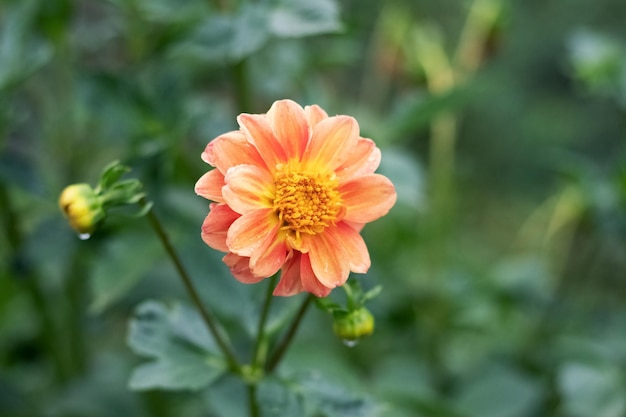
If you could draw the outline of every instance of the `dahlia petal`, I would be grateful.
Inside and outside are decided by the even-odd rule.
[[[265,208],[272,207],[273,193],[273,179],[267,171],[256,166],[250,165],[239,165],[230,168],[224,178],[225,185],[222,189],[222,195],[225,202],[235,211],[241,214],[261,208]]]
[[[224,256],[222,260],[225,264],[230,270],[234,277],[239,281],[246,284],[251,284],[259,282],[265,278],[265,277],[254,275],[249,268],[249,258],[245,257],[239,256],[233,253],[229,253]]]
[[[287,159],[295,158],[300,159],[309,140],[309,128],[306,116],[304,110],[296,103],[290,100],[282,100],[274,102],[267,114],[267,119],[283,149],[285,150]]]
[[[241,164],[265,166],[263,160],[254,146],[248,142],[243,132],[239,131],[232,131],[219,136],[208,144],[202,155],[202,159],[206,162],[218,168],[222,174],[226,174],[228,168]]]
[[[303,290],[308,292],[320,298],[325,297],[332,291],[332,287],[328,287],[321,283],[316,275],[313,270],[311,263],[310,258],[308,254],[303,254],[301,257],[300,268],[300,272]]]
[[[285,151],[276,137],[266,116],[261,115],[249,114],[239,114],[237,119],[239,124],[247,139],[251,144],[255,146],[270,172],[274,172],[277,164],[286,162],[287,159]]]
[[[317,105],[312,105],[310,106],[306,106],[304,109],[308,122],[311,128],[318,124],[322,120],[328,118],[328,114],[320,107]]]
[[[268,277],[274,275],[283,265],[286,259],[288,251],[284,236],[284,232],[279,231],[280,226],[278,222],[268,235],[263,237],[263,244],[253,251],[250,258],[250,268],[255,275]]]
[[[212,248],[225,252],[229,251],[228,245],[226,244],[227,232],[231,225],[240,215],[224,204],[211,204],[209,213],[206,217],[202,225],[201,232],[201,237],[206,244]]]
[[[340,186],[339,190],[343,203],[347,209],[343,220],[359,223],[367,223],[375,220],[381,217],[387,213],[395,203],[397,197],[394,186],[389,179],[379,174],[370,174],[358,178]]]
[[[293,252],[293,257],[287,260],[282,269],[280,281],[274,290],[273,295],[278,296],[291,296],[304,291],[302,284],[300,268],[300,262],[301,254],[297,252]]]
[[[351,271],[357,273],[366,273],[370,267],[371,263],[367,247],[363,239],[359,233],[349,225],[343,222],[338,223],[336,228],[329,229],[329,232],[335,234],[335,237],[345,251],[349,262]]]
[[[381,160],[381,154],[380,149],[376,147],[374,143],[371,139],[359,138],[356,146],[345,161],[335,170],[341,182],[345,182],[357,176],[371,174],[375,172],[379,165]]]
[[[241,256],[250,257],[254,251],[263,245],[267,236],[272,234],[274,229],[279,226],[279,222],[271,208],[251,211],[243,215],[233,222],[228,231],[226,242],[231,252]]]
[[[195,192],[199,195],[207,199],[218,202],[224,202],[224,198],[222,196],[222,188],[225,184],[223,174],[217,169],[213,169],[202,176],[195,184]]]
[[[333,288],[344,283],[347,279],[350,271],[350,263],[345,249],[337,238],[337,234],[332,231],[335,228],[331,226],[322,233],[312,236],[307,235],[303,237],[303,245],[308,248],[308,254],[313,272],[320,283],[329,288]]]
[[[311,138],[303,157],[303,161],[308,164],[310,169],[317,170],[328,169],[333,170],[344,162],[355,147],[359,136],[359,128],[356,120],[348,116],[335,116],[320,121],[313,129]]]

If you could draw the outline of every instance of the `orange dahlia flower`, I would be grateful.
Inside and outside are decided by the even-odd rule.
[[[302,107],[289,99],[274,102],[267,114],[240,114],[237,119],[241,130],[226,133],[211,141],[202,154],[202,159],[216,168],[203,175],[196,184],[195,193],[214,202],[202,226],[202,238],[210,247],[227,253],[223,259],[237,279],[244,283],[254,283],[271,276],[282,269],[281,278],[274,291],[274,295],[288,296],[305,291],[324,298],[332,289],[345,283],[350,272],[365,273],[370,265],[368,250],[359,232],[365,224],[385,215],[397,200],[393,184],[386,177],[374,173],[380,163],[381,153],[372,140],[359,137],[359,125],[354,118],[344,115],[331,117],[317,105]]]

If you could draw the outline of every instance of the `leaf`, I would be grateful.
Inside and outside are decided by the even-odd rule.
[[[334,0],[318,0],[314,1],[302,0],[296,0],[294,1],[286,1],[278,6],[271,12],[269,20],[270,31],[276,36],[285,38],[292,37],[301,37],[338,32],[343,28],[339,18],[339,8],[337,4]]]
[[[135,353],[154,360],[139,366],[134,370],[129,382],[130,389],[141,390],[160,388],[174,390],[196,390],[206,387],[222,375],[226,369],[226,364],[216,353],[214,342],[196,311],[179,304],[169,309],[163,303],[155,301],[146,301],[137,308],[135,316],[129,323],[128,344]]]
[[[314,409],[317,413],[315,416],[334,417],[370,417],[379,416],[380,406],[364,395],[353,394],[344,388],[336,385],[332,382],[315,373],[297,377],[294,382],[304,398],[308,408]]]
[[[590,364],[573,362],[565,365],[560,369],[558,376],[558,386],[563,398],[563,406],[566,415],[573,417],[622,417],[626,412],[626,397],[624,396],[625,382],[617,367],[606,365],[599,365],[595,366]]]
[[[267,18],[267,10],[265,5],[245,5],[239,13],[233,16],[227,15],[218,15],[212,16],[201,23],[193,30],[188,38],[174,47],[171,52],[172,57],[178,59],[188,59],[205,63],[224,64],[237,62],[252,54],[264,46],[269,37]]]
[[[305,415],[303,399],[298,392],[294,390],[294,387],[274,377],[270,377],[263,380],[259,385],[257,395],[257,400],[260,405],[262,417],[300,417]]]

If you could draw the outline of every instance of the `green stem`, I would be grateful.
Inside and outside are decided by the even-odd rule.
[[[198,310],[212,335],[225,356],[232,370],[240,372],[241,367],[232,349],[220,331],[217,320],[209,309],[205,307],[198,294],[191,279],[183,266],[181,261],[170,241],[160,221],[151,208],[147,214],[148,219],[155,232],[161,241],[168,255],[171,259],[190,297]],[[146,207],[149,203],[143,198],[140,202],[141,207]]]
[[[265,340],[265,327],[271,303],[273,299],[273,290],[275,286],[277,278],[277,273],[273,276],[272,276],[268,285],[264,302],[258,325],[256,341],[253,353],[252,364],[253,369],[257,369],[261,365],[262,359],[265,355],[262,349],[263,343]]]
[[[314,296],[309,294],[302,304],[290,326],[285,336],[279,344],[266,366],[266,370],[269,374],[274,370],[281,360],[287,350],[295,335],[300,323],[302,320]]]
[[[256,398],[256,384],[249,384],[247,387],[248,400],[249,408],[249,413],[250,417],[260,417],[260,412]]]

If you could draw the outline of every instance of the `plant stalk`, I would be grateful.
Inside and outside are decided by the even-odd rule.
[[[285,336],[281,341],[275,351],[266,365],[266,369],[267,373],[271,373],[279,363],[284,355],[293,339],[302,320],[308,308],[312,301],[314,296],[309,294],[302,304],[292,322]]]
[[[275,286],[277,278],[277,273],[271,277],[267,288],[266,295],[258,325],[256,341],[253,353],[252,364],[253,369],[257,369],[261,365],[264,355],[262,349],[263,343],[265,340],[265,327],[270,308],[273,298],[273,290]]]
[[[219,328],[217,320],[209,309],[203,303],[192,281],[170,241],[160,221],[154,213],[151,208],[146,215],[151,225],[164,247],[168,255],[172,261],[189,295],[202,317],[208,328],[227,360],[231,369],[239,372],[241,367],[231,347],[226,341]],[[142,207],[146,207],[149,203],[143,198],[139,203]]]

